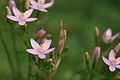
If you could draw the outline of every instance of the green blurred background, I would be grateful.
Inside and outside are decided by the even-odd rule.
[[[51,9],[50,7],[49,12],[44,14],[44,19],[39,22],[42,22],[40,23],[45,25],[45,30],[52,35],[51,35],[55,45],[56,44],[57,44],[59,32],[60,20],[61,19],[63,20],[63,24],[64,26],[67,30],[68,38],[67,36],[66,46],[68,49],[68,50],[64,55],[61,63],[57,73],[56,74],[54,80],[85,80],[88,75],[86,71],[84,71],[86,67],[85,66],[84,60],[83,57],[85,52],[88,51],[92,52],[92,50],[94,46],[94,27],[97,26],[98,26],[101,32],[101,35],[108,27],[112,28],[114,34],[115,33],[120,31],[120,0],[55,0],[55,4]],[[14,63],[16,66],[14,54],[14,49],[12,43],[12,38],[11,40],[12,33],[10,32],[10,28],[7,22],[6,17],[6,12],[7,0],[0,0],[0,30],[3,34],[8,48],[11,54],[12,59]],[[0,42],[0,80],[11,80],[11,73],[9,65],[7,59],[5,51],[1,42],[1,39]],[[26,54],[18,53],[20,60],[20,64],[21,64],[20,68],[25,78],[27,71],[27,64],[28,60],[27,58],[28,54]],[[17,46],[18,50],[23,50],[21,41],[20,40],[17,36],[16,39],[16,41],[19,46]],[[35,27],[35,28],[37,27],[33,25],[31,26],[32,23],[30,23],[30,27],[27,27],[31,30],[30,34],[32,34],[31,32],[33,31],[33,35],[34,33],[35,34],[36,29],[32,29]],[[24,1],[22,0],[16,0],[16,2],[19,1]],[[43,13],[42,15],[39,17],[42,17]],[[96,80],[100,80],[98,79],[96,78]],[[34,21],[33,24],[35,23]],[[79,74],[76,73],[81,73]]]

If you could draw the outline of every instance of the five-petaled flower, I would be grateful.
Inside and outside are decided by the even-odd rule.
[[[11,20],[19,22],[17,23],[22,26],[26,24],[26,22],[29,22],[37,20],[37,18],[29,18],[31,15],[33,11],[33,9],[30,9],[24,12],[25,13],[20,12],[17,8],[13,7],[12,10],[13,8],[13,14],[16,16],[7,15],[7,18],[11,19]]]
[[[45,9],[50,7],[55,3],[53,1],[46,3],[45,4],[45,0],[38,0],[38,2],[37,2],[34,0],[30,0],[31,6],[30,7],[37,10],[44,12],[49,12]]]
[[[109,66],[109,70],[112,72],[113,72],[117,69],[116,68],[120,69],[120,57],[116,58],[115,59],[115,54],[113,49],[112,49],[109,54],[109,59],[105,58],[107,57],[102,56],[102,58],[105,64],[107,64]]]
[[[106,43],[110,43],[114,41],[119,35],[119,33],[116,33],[116,34],[112,36],[112,30],[109,28],[108,28],[103,35],[103,42]]]
[[[37,55],[39,58],[44,59],[47,57],[45,55],[52,52],[52,50],[53,52],[55,48],[51,48],[49,49],[50,46],[52,42],[52,40],[48,40],[46,39],[43,41],[42,42],[40,45],[33,39],[30,40],[31,44],[31,45],[33,49],[26,49],[26,51],[34,55]]]

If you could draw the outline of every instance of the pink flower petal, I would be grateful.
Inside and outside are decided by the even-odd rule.
[[[7,15],[7,19],[8,18],[14,21],[18,21],[18,18],[14,16],[11,16]]]
[[[44,59],[47,57],[43,54],[38,54],[39,58]]]
[[[120,64],[120,57],[116,59],[116,64]]]
[[[113,42],[119,35],[119,33],[116,33],[111,39]]]
[[[110,28],[106,30],[105,34],[111,36],[112,36],[112,30]]]
[[[112,72],[114,72],[116,68],[114,67],[116,66],[109,66],[109,70]]]
[[[115,67],[119,69],[120,69],[120,65],[116,65]]]
[[[54,3],[55,2],[50,2],[45,4],[44,3],[44,8],[46,8],[51,7]]]
[[[26,51],[30,53],[35,55],[39,54],[38,51],[37,51],[33,49],[26,49]]]
[[[13,7],[12,10],[13,8],[13,12],[16,17],[19,17],[21,13],[17,8]]]
[[[105,64],[110,65],[110,61],[106,58],[103,56],[102,57],[102,58]]]
[[[50,48],[52,49],[48,49],[47,52],[46,50],[44,54],[47,54],[53,51],[54,51],[55,48]]]
[[[109,54],[109,60],[111,61],[115,59],[114,50],[112,49]]]
[[[45,12],[49,12],[47,10],[43,8],[39,8],[40,11]]]
[[[27,10],[24,14],[24,18],[26,18],[30,17],[33,11],[33,9],[31,9]]]
[[[46,51],[50,46],[52,42],[52,40],[44,40],[43,46],[44,46],[43,50]]]
[[[38,5],[36,4],[38,3],[34,0],[30,0],[30,3],[34,6]]]
[[[38,9],[38,7],[36,6],[29,6],[33,9],[39,10]]]
[[[18,24],[22,26],[26,24],[26,22],[24,21],[19,21]]]
[[[31,42],[31,46],[35,49],[38,50],[40,46],[39,45],[34,39],[31,39],[30,42]]]
[[[29,18],[25,21],[29,22],[37,20],[37,18]]]
[[[26,22],[24,21],[19,21],[18,24],[22,26],[26,24]]]

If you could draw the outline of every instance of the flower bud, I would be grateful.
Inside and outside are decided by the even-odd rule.
[[[7,5],[6,9],[7,11],[7,15],[12,15],[12,13],[9,7]]]
[[[86,52],[85,55],[85,60],[88,62],[90,58],[90,56],[88,52]]]
[[[38,39],[40,37],[44,36],[46,32],[46,31],[42,29],[38,31],[36,35],[36,39]]]
[[[94,48],[93,55],[94,59],[98,59],[100,55],[101,50],[100,47],[98,47],[98,46]]]
[[[25,8],[28,9],[30,8],[30,0],[25,0]]]
[[[16,4],[14,0],[9,0],[9,8],[12,12],[12,8],[17,6],[16,5]]]
[[[97,27],[95,27],[95,37],[99,37],[99,28]]]
[[[115,53],[118,53],[120,50],[120,43],[118,44],[117,45],[114,49]]]
[[[85,55],[85,59],[86,65],[88,70],[90,70],[89,66],[89,62],[90,56],[88,52],[86,52]]]

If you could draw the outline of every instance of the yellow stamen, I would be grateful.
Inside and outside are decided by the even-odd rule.
[[[24,15],[25,14],[21,12],[20,16],[23,17]]]
[[[115,63],[116,63],[116,59],[113,59],[112,62]]]
[[[44,46],[45,45],[40,45],[39,51],[40,49],[40,51],[43,50]]]

